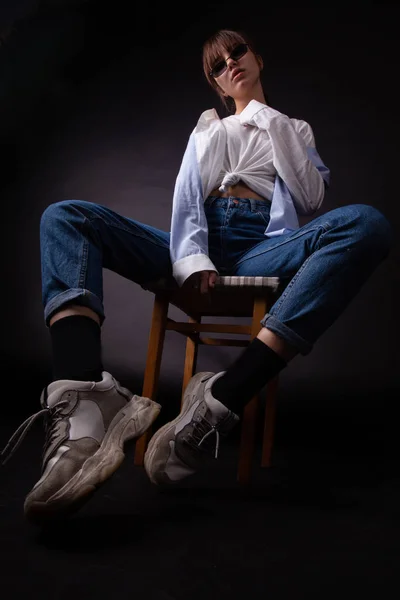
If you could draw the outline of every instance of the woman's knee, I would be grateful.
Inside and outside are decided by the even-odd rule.
[[[85,209],[86,206],[91,204],[89,202],[80,200],[65,200],[61,201],[55,202],[46,207],[41,216],[40,223],[40,229],[42,233],[49,229],[53,228],[55,223],[62,222],[67,222],[75,215]]]
[[[387,255],[390,251],[393,245],[394,239],[394,234],[392,226],[384,214],[378,209],[372,206],[363,204],[355,204],[346,207],[347,214],[349,221],[353,226],[353,234],[357,239],[357,241],[367,245],[377,251],[381,251],[383,255]]]

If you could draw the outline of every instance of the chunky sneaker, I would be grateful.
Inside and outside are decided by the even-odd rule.
[[[135,395],[121,385],[107,372],[103,372],[101,382],[61,380],[54,381],[43,390],[40,401],[43,409],[25,421],[14,434],[1,454],[4,464],[16,450],[32,424],[39,415],[46,414],[46,438],[43,453],[42,475],[25,499],[24,512],[27,519],[38,524],[42,524],[52,519],[66,516],[81,507],[104,481],[114,473],[124,459],[124,443],[143,434],[159,414],[161,406],[149,399]]]
[[[232,429],[239,419],[239,417],[211,395],[211,387],[213,383],[223,372],[215,374],[210,372],[201,372],[192,377],[185,391],[181,412],[176,419],[160,428],[150,440],[144,459],[144,467],[151,481],[155,484],[168,484],[173,483],[193,474],[212,460],[218,457],[220,435],[224,436]]]

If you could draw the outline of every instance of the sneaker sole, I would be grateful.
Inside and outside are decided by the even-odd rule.
[[[142,407],[137,407],[138,401],[136,396],[126,406],[117,413],[110,425],[97,452],[86,460],[79,471],[59,490],[45,502],[35,501],[29,502],[29,495],[25,502],[24,509],[25,515],[28,520],[37,524],[44,524],[48,521],[68,516],[83,506],[92,496],[95,492],[118,468],[125,458],[124,445],[127,441],[140,437],[150,426],[159,414],[161,406],[147,398]]]
[[[147,474],[151,482],[157,485],[162,483],[155,478],[152,472],[152,468],[156,452],[159,449],[158,444],[160,439],[165,437],[168,455],[165,460],[168,460],[169,454],[169,442],[174,439],[175,435],[173,431],[178,422],[183,418],[190,409],[192,405],[191,398],[194,390],[205,376],[212,376],[216,374],[212,372],[202,372],[193,376],[188,385],[185,391],[184,398],[181,411],[175,419],[161,427],[153,436],[150,441],[144,457],[144,466]],[[169,432],[172,432],[172,436],[168,437]],[[174,483],[171,479],[170,483]]]

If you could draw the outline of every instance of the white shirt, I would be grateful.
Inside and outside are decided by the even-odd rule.
[[[273,155],[272,148],[267,132],[255,126],[241,124],[239,115],[232,115],[221,120],[226,132],[226,145],[223,168],[218,177],[217,184],[221,192],[227,192],[229,187],[235,185],[241,180],[252,190],[265,199],[272,200],[275,182],[276,170],[273,164]]]
[[[263,169],[258,176],[254,170],[254,154],[250,157],[245,147],[246,137],[240,137],[242,146],[239,154],[244,162],[240,165],[243,180],[243,164],[247,165],[246,170],[251,169],[247,176],[258,180],[258,190],[262,180],[265,186],[259,195],[266,197],[271,196],[271,179],[274,168],[275,172],[269,223],[264,233],[268,237],[278,236],[299,229],[298,213],[304,215],[312,214],[321,206],[330,178],[330,170],[325,166],[316,149],[312,128],[306,121],[290,118],[269,106],[252,99],[239,116],[239,123],[246,131],[247,141],[262,149],[262,140],[266,140]],[[224,169],[227,147],[227,130],[215,109],[210,109],[203,112],[190,136],[175,184],[171,219],[170,252],[174,278],[180,286],[192,273],[205,270],[217,270],[208,255],[208,225],[204,209],[204,201],[215,188],[222,183],[223,177],[228,171],[239,167],[239,162],[232,160]],[[235,127],[234,119],[230,119],[228,123]],[[261,154],[257,160],[260,165]]]

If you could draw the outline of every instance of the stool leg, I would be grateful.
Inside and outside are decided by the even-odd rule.
[[[142,396],[155,400],[157,392],[161,362],[169,303],[169,299],[168,294],[156,294],[154,301],[152,319],[149,340],[145,372],[142,392]],[[151,426],[141,437],[137,439],[135,447],[134,464],[143,466],[145,452],[152,433]]]
[[[275,427],[276,407],[276,402],[278,387],[279,377],[277,376],[267,384],[264,422],[263,441],[262,448],[261,467],[269,467],[271,464],[271,459]]]
[[[195,334],[193,340],[191,337],[187,337],[185,357],[183,380],[182,388],[181,407],[183,403],[184,392],[190,380],[195,373],[197,361],[198,347],[199,334]],[[188,323],[201,323],[201,316],[197,317],[189,317]]]
[[[251,471],[255,447],[255,442],[256,424],[258,415],[259,399],[258,394],[245,406],[243,413],[239,454],[239,460],[237,476],[238,483],[245,485],[249,483],[251,478]],[[267,300],[265,296],[256,296],[254,300],[253,315],[251,329],[251,340],[258,335],[261,328],[260,322],[264,316],[267,310]]]

